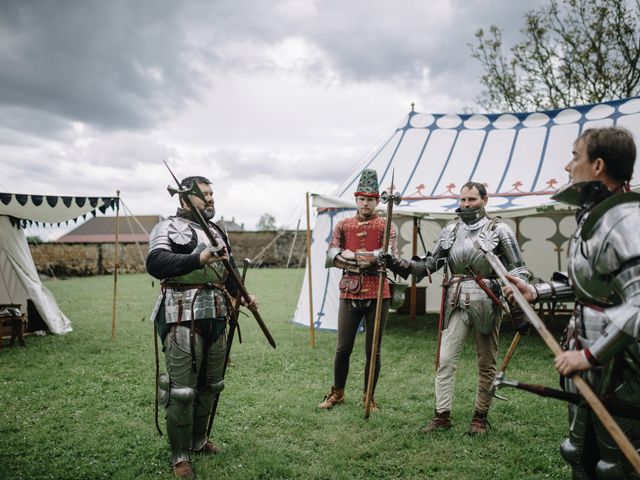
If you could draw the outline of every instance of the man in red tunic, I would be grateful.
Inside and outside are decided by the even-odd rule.
[[[338,332],[337,345],[334,363],[334,385],[318,408],[329,409],[344,401],[344,391],[348,374],[350,357],[360,322],[364,317],[366,334],[365,343],[366,358],[364,377],[364,390],[366,394],[369,372],[380,269],[379,254],[384,242],[386,219],[379,216],[375,210],[380,200],[376,170],[367,169],[362,172],[358,188],[355,194],[357,212],[355,216],[341,220],[336,224],[327,253],[326,266],[344,269],[340,284],[340,298],[338,318]],[[380,346],[389,308],[391,296],[389,284],[385,277],[382,312],[372,392],[371,411],[378,409],[373,397],[380,369]],[[392,224],[389,245],[390,254],[395,255],[397,250],[396,231]]]

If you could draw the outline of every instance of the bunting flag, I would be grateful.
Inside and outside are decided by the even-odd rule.
[[[9,193],[0,193],[0,215],[9,216],[12,224],[23,227],[34,224],[58,224],[76,221],[79,217],[83,217],[90,213],[95,216],[97,211],[104,213],[109,209],[115,209],[118,202],[118,197],[92,197],[58,196]]]

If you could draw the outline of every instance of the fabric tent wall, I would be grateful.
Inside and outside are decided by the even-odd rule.
[[[313,203],[317,212],[312,240],[311,259],[313,278],[313,322],[318,329],[337,329],[338,282],[341,272],[336,269],[324,269],[324,258],[333,227],[339,219],[355,214],[353,194],[363,167],[377,169],[382,190],[389,190],[392,171],[395,177],[394,190],[402,192],[403,202],[394,209],[394,220],[399,230],[399,247],[403,257],[411,257],[412,221],[406,220],[414,215],[422,218],[422,229],[427,249],[431,248],[437,234],[444,224],[454,218],[459,188],[470,179],[486,184],[490,197],[488,211],[503,218],[517,232],[527,264],[536,276],[547,278],[555,271],[565,268],[566,245],[575,225],[572,213],[564,206],[554,203],[550,198],[568,178],[563,166],[570,160],[573,141],[585,128],[615,125],[628,128],[640,144],[640,97],[546,112],[483,115],[423,114],[411,111],[387,140],[369,157],[355,166],[333,195],[313,195]],[[293,321],[309,326],[308,275],[305,275]],[[436,274],[427,294],[427,310],[433,312],[439,310],[441,274]],[[636,162],[632,185],[635,190],[640,189],[640,162]]]
[[[57,334],[63,334],[72,331],[69,319],[62,313],[50,291],[41,284],[35,265],[31,256],[26,238],[22,231],[12,225],[7,216],[0,216],[0,272],[2,279],[2,288],[0,288],[0,303],[4,304],[11,303],[21,304],[23,312],[26,312],[27,299],[32,300],[36,308],[51,332]]]

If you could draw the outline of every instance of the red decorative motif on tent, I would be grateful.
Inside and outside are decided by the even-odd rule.
[[[512,184],[513,188],[506,192],[499,193],[489,192],[487,196],[494,197],[515,197],[530,196],[552,195],[558,191],[558,181],[553,178],[546,181],[546,186],[544,189],[535,191],[524,191],[520,188],[525,184],[521,181],[517,180]],[[419,184],[413,194],[403,197],[404,201],[427,200],[454,199],[459,199],[459,194],[455,192],[456,187],[455,183],[449,183],[441,194],[433,195],[426,195],[422,192],[427,188],[424,184]],[[485,182],[482,183],[488,190],[489,184]]]

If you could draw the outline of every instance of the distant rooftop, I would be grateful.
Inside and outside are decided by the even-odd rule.
[[[57,241],[61,243],[115,243],[116,220],[116,216],[106,216],[104,217],[95,217],[87,221],[58,239]],[[149,241],[148,234],[143,231],[150,232],[155,225],[164,218],[159,215],[145,215],[141,216],[119,216],[119,243],[134,243],[136,242],[145,243]],[[144,230],[138,225],[141,224]]]

